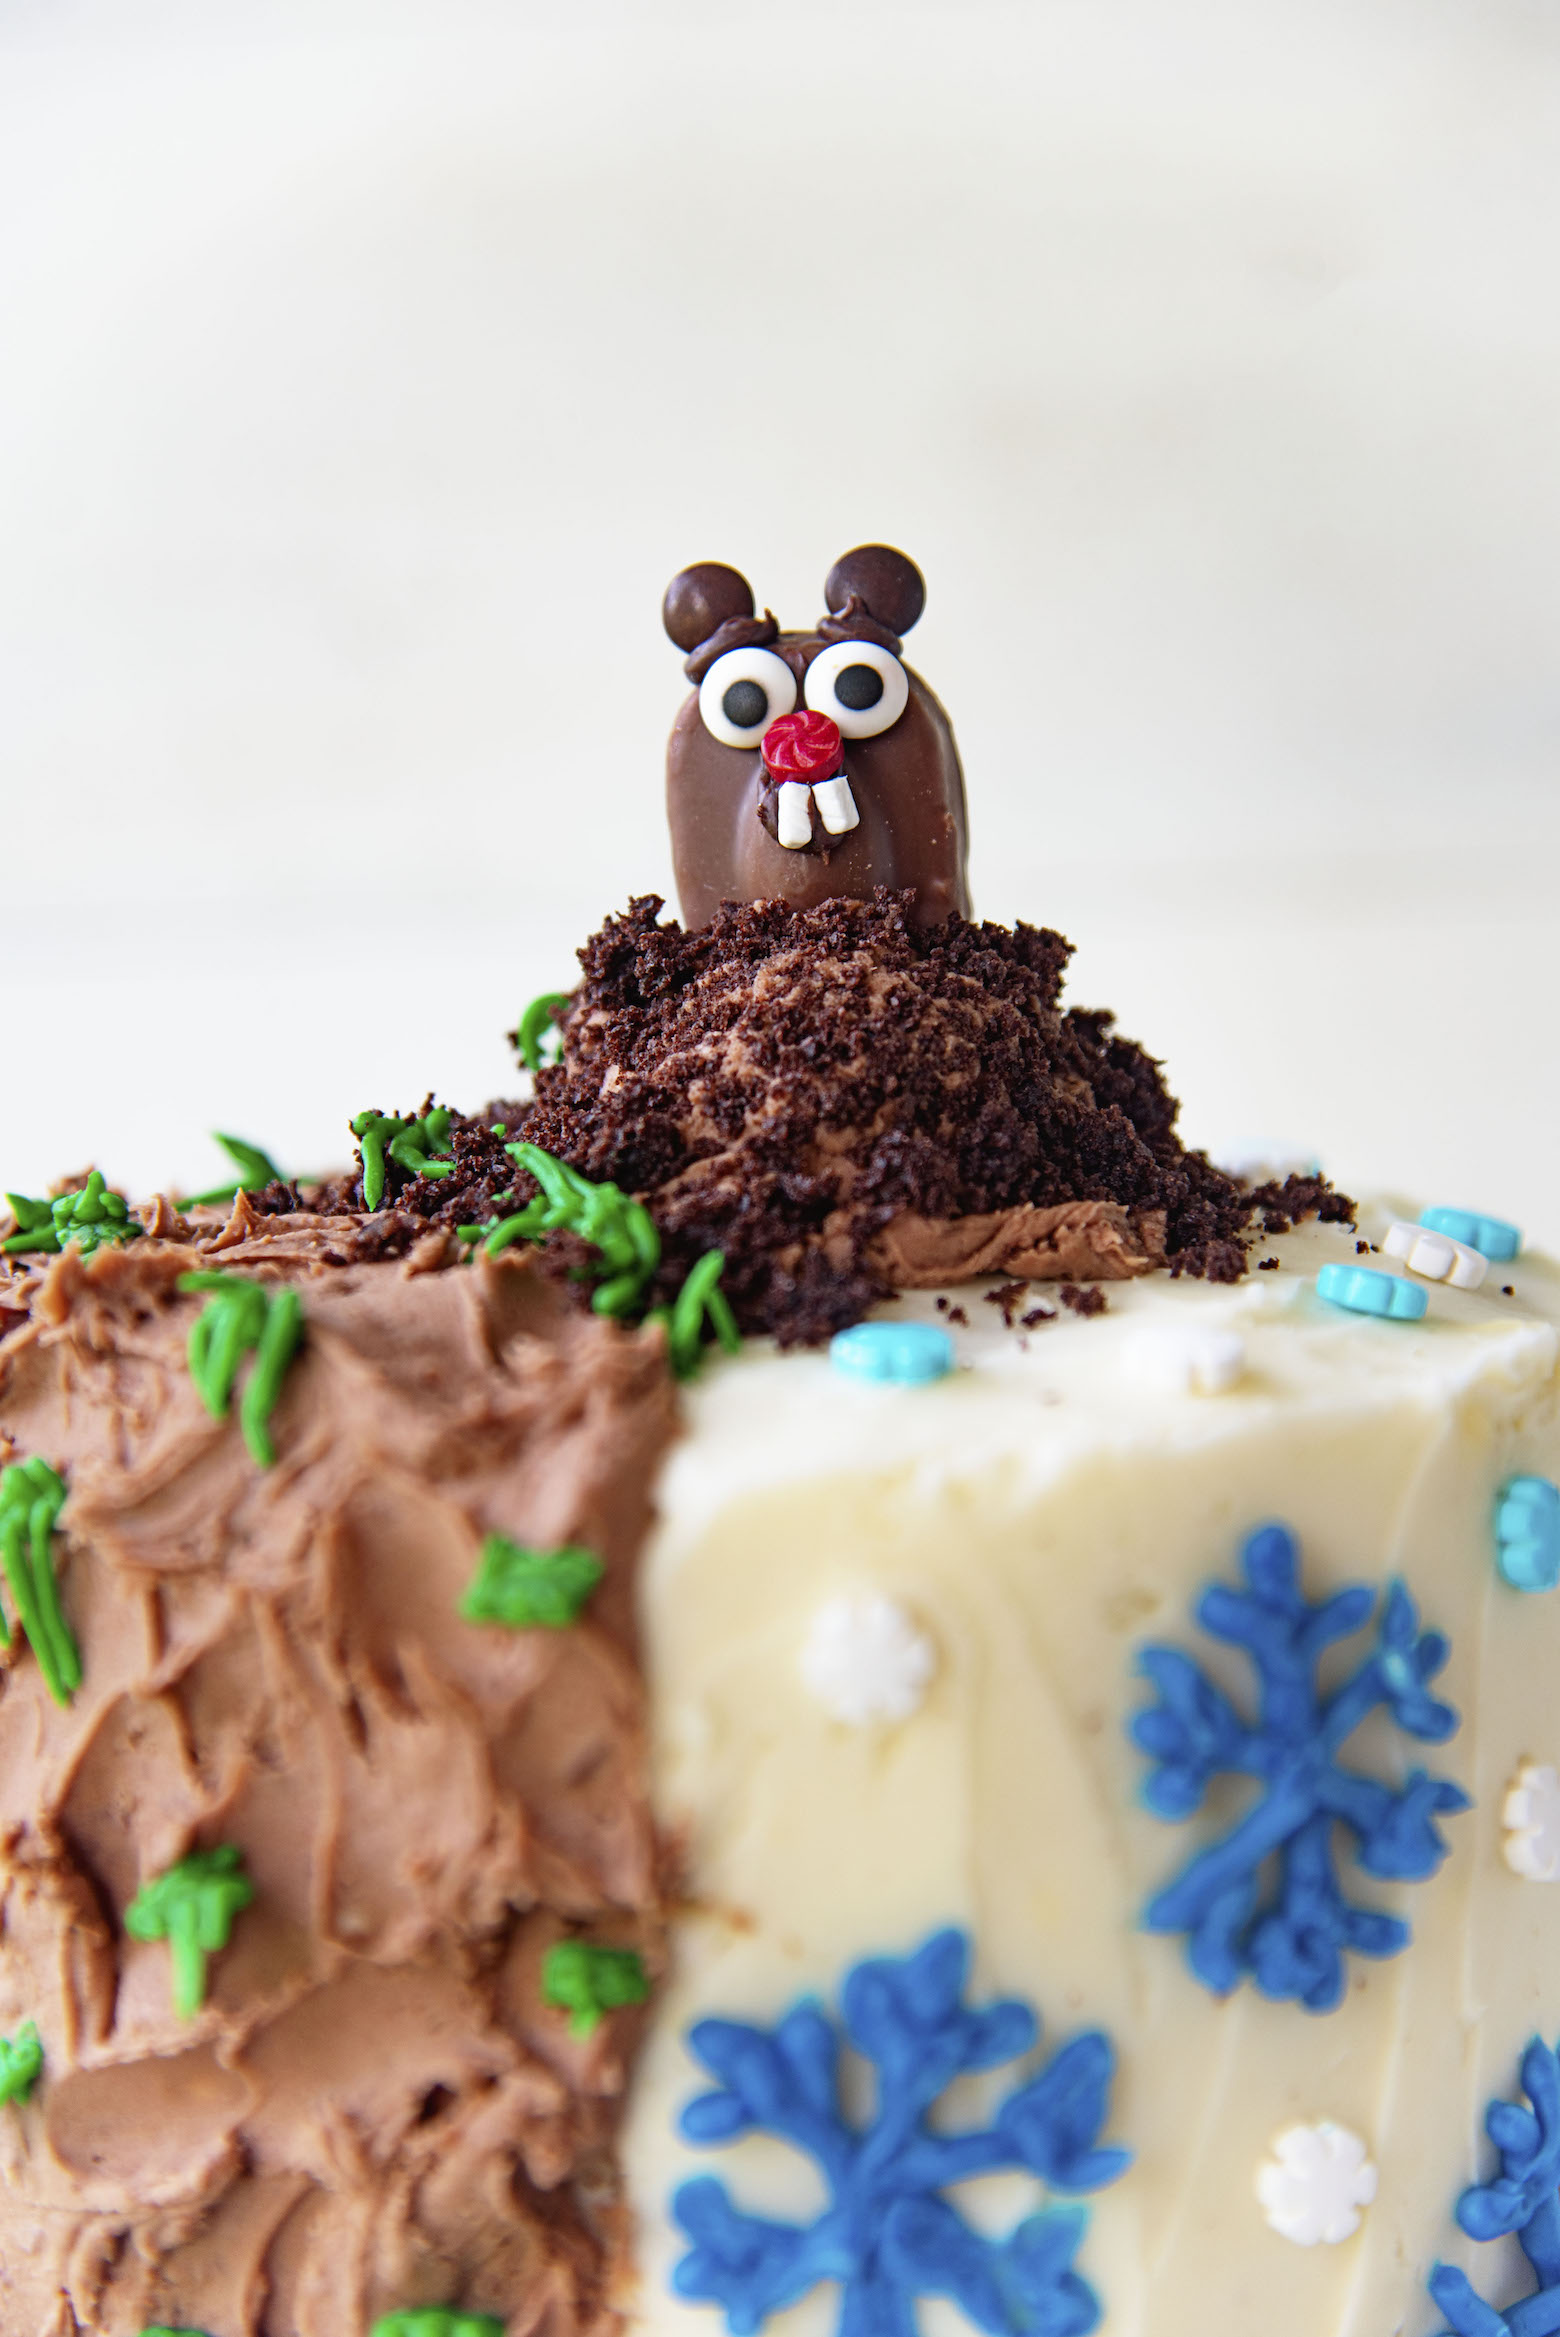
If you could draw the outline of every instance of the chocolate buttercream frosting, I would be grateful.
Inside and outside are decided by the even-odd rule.
[[[262,1209],[242,1194],[228,1218],[152,1205],[147,1235],[125,1248],[8,1263],[0,1296],[0,1458],[45,1457],[69,1486],[54,1547],[63,1605],[83,1654],[84,1684],[61,1709],[19,1635],[0,1672],[0,2030],[36,2022],[45,2058],[33,2095],[0,2115],[0,2327],[11,2337],[131,2337],[151,2324],[243,2337],[356,2337],[391,2309],[448,2302],[551,2337],[604,2328],[627,2242],[612,2145],[642,2010],[611,2011],[587,2040],[541,1997],[542,1958],[564,1938],[636,1949],[653,1977],[662,1962],[664,1873],[645,1791],[645,1708],[634,1637],[633,1571],[675,1405],[658,1331],[636,1333],[576,1311],[524,1252],[446,1272],[457,1245],[426,1225],[398,1259],[359,1210]],[[203,1298],[176,1289],[191,1266],[230,1268],[302,1295],[305,1331],[270,1422],[279,1458],[265,1471],[196,1397],[184,1351]],[[190,1851],[236,1844],[254,1886],[192,2020],[174,2012],[168,1945],[129,1937],[125,1911],[146,1882]],[[456,1611],[490,1531],[542,1548],[583,1543],[606,1569],[581,1619],[562,1630],[477,1627]]]

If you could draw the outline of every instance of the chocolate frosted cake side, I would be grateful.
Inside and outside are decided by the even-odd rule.
[[[164,1235],[15,1265],[0,1284],[0,1460],[45,1455],[70,1500],[42,1547],[80,1664],[80,1685],[58,1702],[27,1636],[14,1632],[0,1707],[0,2028],[12,2041],[33,2023],[46,2083],[17,2087],[0,2124],[0,2329],[33,2337],[134,2336],[149,2324],[294,2337],[342,2337],[390,2310],[460,2298],[518,2328],[565,2334],[598,2326],[626,2239],[611,2149],[647,1985],[661,1964],[661,1874],[644,1787],[644,1703],[636,1658],[632,1577],[674,1403],[659,1338],[578,1313],[517,1253],[454,1273],[368,1257],[362,1217],[254,1216],[242,1194],[225,1229],[209,1222],[200,1243],[160,1204]],[[188,1369],[188,1335],[213,1295],[178,1288],[192,1266],[302,1298],[302,1334],[268,1423],[276,1465],[259,1467],[234,1418],[212,1417]],[[600,1561],[588,1601],[524,1629],[462,1616],[492,1555],[578,1546]],[[590,1993],[591,1959],[638,1984]]]

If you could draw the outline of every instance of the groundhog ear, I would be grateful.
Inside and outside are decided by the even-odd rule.
[[[830,613],[838,615],[854,596],[872,619],[894,634],[903,635],[914,626],[925,609],[925,582],[915,563],[897,549],[884,545],[864,545],[846,553],[834,564],[825,583],[825,602]]]
[[[746,579],[734,567],[706,561],[686,568],[672,579],[664,597],[662,611],[664,629],[674,644],[686,654],[691,654],[732,619],[753,618],[755,611],[754,594]]]

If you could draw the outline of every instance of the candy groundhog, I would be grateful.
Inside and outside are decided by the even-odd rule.
[[[869,544],[844,554],[825,580],[826,615],[812,632],[781,632],[772,613],[757,617],[752,589],[740,572],[716,562],[687,567],[671,581],[662,608],[666,632],[686,654],[685,671],[696,687],[677,715],[668,750],[668,809],[681,914],[690,930],[706,926],[722,902],[781,898],[801,908],[839,897],[870,898],[877,887],[914,891],[916,921],[927,925],[967,913],[965,788],[951,726],[937,698],[900,660],[901,641],[924,609],[925,584],[913,561],[890,547]]]

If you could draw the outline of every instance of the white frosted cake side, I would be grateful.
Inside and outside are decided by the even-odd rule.
[[[1104,2031],[1116,2055],[1101,2141],[1132,2153],[1127,2172],[1091,2190],[1075,2265],[1114,2337],[1422,2337],[1447,2325],[1425,2285],[1437,2260],[1464,2266],[1481,2294],[1504,2304],[1532,2283],[1514,2239],[1476,2246],[1453,2220],[1460,2192],[1493,2170],[1482,2122],[1491,2097],[1521,2101],[1518,2064],[1529,2036],[1560,2033],[1560,1858],[1553,1770],[1560,1767],[1560,1595],[1523,1595],[1497,1569],[1494,1510],[1513,1476],[1560,1476],[1560,1270],[1539,1256],[1493,1267],[1478,1293],[1434,1285],[1423,1322],[1378,1321],[1325,1304],[1314,1285],[1324,1262],[1358,1263],[1354,1234],[1312,1225],[1261,1247],[1282,1262],[1231,1288],[1157,1277],[1111,1288],[1106,1314],[1007,1327],[976,1289],[953,1292],[958,1368],[927,1388],[853,1386],[820,1355],[751,1350],[710,1366],[687,1393],[689,1430],[667,1464],[642,1584],[658,1810],[686,1862],[671,1974],[634,2082],[625,2144],[641,2276],[625,2307],[655,2337],[714,2337],[721,2307],[674,2296],[670,2279],[689,2242],[668,2209],[678,2184],[713,2175],[743,2214],[813,2224],[828,2192],[810,2155],[762,2133],[710,2148],[679,2137],[680,2111],[713,2082],[688,2049],[690,2025],[715,2016],[769,2029],[806,1996],[833,2021],[848,1972],[864,1958],[903,1958],[949,1926],[973,1943],[969,2001],[1021,1998],[1043,2025],[1018,2079],[1079,2031]],[[1379,1880],[1338,1827],[1332,1859],[1349,1904],[1402,1917],[1413,1934],[1401,1953],[1345,1956],[1341,2002],[1326,2012],[1263,1996],[1248,1972],[1222,1996],[1190,1970],[1183,1937],[1145,1928],[1144,1909],[1250,1809],[1257,1781],[1215,1774],[1202,1806],[1171,1822],[1144,1806],[1153,1763],[1128,1731],[1156,1697],[1138,1662],[1145,1644],[1180,1649],[1251,1724],[1258,1685],[1248,1653],[1209,1634],[1196,1610],[1211,1583],[1238,1589],[1247,1538],[1275,1521],[1294,1535],[1307,1600],[1363,1585],[1371,1614],[1320,1657],[1315,1682],[1329,1696],[1370,1658],[1395,1576],[1449,1654],[1426,1691],[1461,1716],[1446,1742],[1419,1741],[1378,1703],[1334,1757],[1402,1802],[1415,1770],[1454,1783],[1472,1804],[1433,1816],[1447,1856],[1424,1880]],[[1005,2235],[1046,2196],[1033,2173],[990,2173],[952,2198],[972,2229]],[[763,2322],[788,2337],[825,2337],[839,2320],[840,2282],[821,2278]],[[978,2124],[1016,2072],[958,2081],[930,2123]],[[912,2318],[931,2337],[971,2323],[944,2295],[920,2295]],[[890,1311],[946,1324],[929,1296]],[[1366,1211],[1359,1232],[1379,1242],[1390,1211]]]

